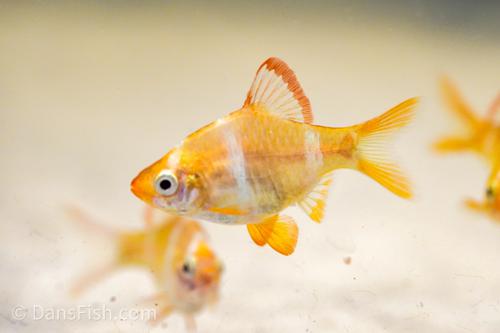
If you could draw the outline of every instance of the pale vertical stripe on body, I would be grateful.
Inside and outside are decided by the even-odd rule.
[[[312,129],[307,129],[304,136],[304,143],[306,162],[307,167],[311,172],[320,168],[323,162],[323,155],[321,151],[320,140],[320,136],[317,132]]]
[[[252,196],[252,189],[247,179],[246,160],[243,152],[241,143],[236,137],[232,128],[228,128],[224,134],[224,139],[228,150],[229,156],[228,160],[230,161],[229,166],[230,171],[232,174],[237,186],[237,194],[239,199],[238,202],[244,203],[248,203]]]

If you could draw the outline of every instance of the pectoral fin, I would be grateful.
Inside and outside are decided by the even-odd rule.
[[[315,222],[320,223],[324,216],[324,210],[326,205],[326,201],[328,194],[329,187],[332,182],[331,174],[326,174],[320,181],[312,191],[301,201],[298,204],[309,217]]]
[[[291,217],[284,215],[275,215],[257,224],[249,224],[247,227],[251,237],[256,244],[260,246],[267,244],[282,255],[289,255],[293,253],[298,239],[298,227]]]

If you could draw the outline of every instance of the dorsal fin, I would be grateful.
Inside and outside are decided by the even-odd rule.
[[[244,107],[249,106],[263,106],[267,111],[279,116],[287,119],[305,123],[312,123],[313,117],[309,100],[305,95],[294,73],[285,62],[278,58],[273,57],[266,60],[259,68],[245,100]]]

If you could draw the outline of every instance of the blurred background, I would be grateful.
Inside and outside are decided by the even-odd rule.
[[[176,314],[156,328],[139,321],[14,321],[10,313],[15,306],[65,307],[92,303],[129,307],[154,291],[152,280],[141,270],[128,270],[112,276],[75,301],[68,297],[68,289],[78,277],[103,261],[112,251],[111,244],[76,226],[63,212],[64,204],[77,204],[112,227],[126,230],[142,228],[142,203],[129,192],[129,183],[139,170],[162,155],[192,131],[240,107],[258,66],[269,56],[279,56],[293,68],[312,104],[316,124],[335,126],[347,125],[366,120],[411,96],[423,96],[415,123],[398,137],[394,145],[395,156],[415,184],[416,198],[409,203],[399,199],[365,176],[349,171],[336,172],[323,225],[316,225],[294,207],[287,212],[298,220],[300,235],[297,251],[288,258],[254,245],[244,228],[204,223],[215,249],[226,265],[220,303],[197,317],[199,332],[500,332],[500,227],[487,218],[467,210],[462,203],[466,197],[481,198],[489,167],[473,154],[438,156],[429,147],[436,138],[457,129],[455,120],[442,104],[436,83],[441,74],[449,74],[478,113],[484,113],[500,87],[500,3],[496,1],[114,1],[0,1],[0,244],[0,330],[4,332],[106,332],[183,331],[183,320]]]

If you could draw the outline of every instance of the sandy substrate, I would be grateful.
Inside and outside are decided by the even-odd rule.
[[[500,44],[473,24],[454,29],[429,22],[415,14],[411,23],[398,15],[375,17],[356,8],[287,8],[265,13],[250,6],[225,11],[200,4],[191,6],[152,6],[141,9],[102,7],[6,7],[0,14],[0,182],[2,189],[0,196],[0,331],[5,332],[178,332],[183,330],[183,319],[174,314],[164,326],[152,328],[140,321],[102,320],[12,320],[11,311],[15,306],[57,308],[99,303],[117,309],[134,307],[140,299],[153,293],[153,285],[146,272],[131,270],[112,276],[77,300],[70,299],[66,291],[79,275],[107,260],[113,249],[107,240],[74,225],[61,211],[65,203],[78,204],[114,228],[141,228],[141,204],[129,191],[129,181],[140,169],[157,158],[193,130],[240,107],[258,65],[269,56],[280,56],[294,69],[312,103],[316,124],[338,126],[353,124],[375,116],[410,96],[423,96],[416,122],[395,141],[394,153],[415,184],[416,198],[409,203],[397,198],[365,176],[347,170],[336,173],[323,225],[313,224],[295,207],[286,212],[298,220],[301,234],[295,255],[286,258],[254,245],[243,227],[230,227],[204,223],[226,267],[219,304],[196,318],[201,332],[441,332],[500,332],[500,226],[463,208],[462,201],[467,197],[480,197],[489,168],[475,156],[437,156],[428,148],[434,139],[457,128],[439,100],[436,83],[441,72],[450,74],[479,112],[483,112],[500,88]],[[485,12],[485,19],[495,18],[495,13]],[[343,260],[353,258],[349,266]]]

